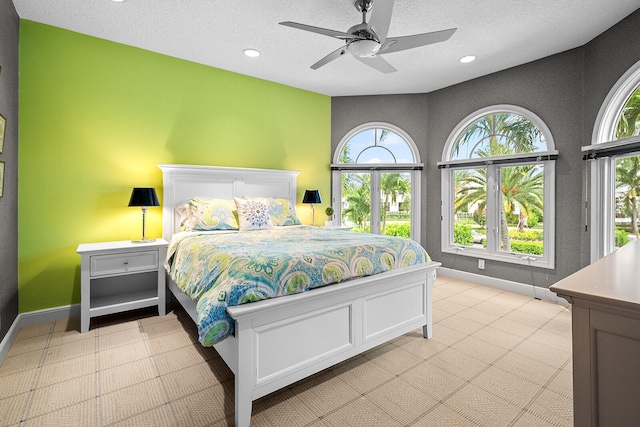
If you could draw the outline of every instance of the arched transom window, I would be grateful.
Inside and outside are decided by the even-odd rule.
[[[416,163],[414,151],[405,138],[398,133],[385,127],[374,127],[361,130],[350,137],[342,149],[339,159],[339,164],[351,164],[355,163],[360,164],[364,163],[375,164]]]
[[[455,140],[450,156],[452,160],[485,158],[487,157],[548,151],[546,141],[542,131],[533,121],[519,114],[511,112],[492,112],[476,119],[462,130]]]

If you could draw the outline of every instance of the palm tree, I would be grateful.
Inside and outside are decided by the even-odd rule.
[[[483,117],[465,129],[459,138],[454,149],[456,156],[462,147],[468,144],[474,144],[469,150],[469,157],[488,157],[535,151],[537,144],[544,144],[544,138],[539,128],[529,120],[519,115],[510,113],[494,113]],[[508,234],[507,213],[512,213],[517,207],[520,212],[519,230],[523,229],[526,217],[534,211],[542,213],[543,209],[543,173],[541,167],[534,165],[501,167],[501,180],[502,206],[500,218],[500,230],[501,248],[506,251],[511,251],[510,239]],[[482,210],[486,206],[487,174],[485,167],[473,170],[459,171],[455,173],[455,194],[454,211],[458,212],[464,207],[477,203]]]
[[[528,165],[526,166],[505,167],[501,168],[501,173],[502,181],[501,186],[503,197],[503,212],[506,222],[506,214],[512,212],[517,209],[519,212],[519,218],[518,231],[522,232],[526,223],[526,219],[531,216],[534,211],[539,214],[543,214],[543,171],[541,167],[536,165]]]
[[[359,186],[346,196],[347,206],[343,213],[346,217],[360,228],[365,229],[365,223],[369,220],[370,210],[370,174],[353,174],[353,179],[358,182]]]
[[[341,173],[342,187],[342,194],[349,194],[355,191],[357,187],[355,180],[355,174],[349,173]],[[340,155],[339,162],[341,164],[349,164],[354,163],[350,156],[350,149],[349,144],[346,144],[343,149]]]
[[[532,212],[543,213],[543,171],[539,165],[527,165],[525,166],[514,166],[501,168],[501,180],[502,208],[500,214],[500,229],[501,249],[510,252],[511,246],[508,231],[507,214],[513,212],[517,207],[520,212],[519,231],[523,230],[526,218],[530,216]],[[478,209],[483,210],[486,205],[487,178],[486,169],[482,168],[473,170],[458,171],[455,175],[455,194],[454,211],[458,212],[470,205],[478,203]]]
[[[616,189],[624,192],[624,198],[623,202],[630,208],[631,214],[631,222],[632,228],[631,232],[637,237],[639,236],[638,225],[638,197],[640,194],[640,156],[621,158],[617,163],[616,168]]]
[[[469,206],[477,204],[477,208],[481,213],[485,211],[487,194],[486,190],[487,172],[485,168],[470,170],[459,170],[454,172],[454,190],[455,194],[454,203],[454,213],[464,212],[468,211]]]
[[[640,131],[638,124],[640,121],[640,85],[632,94],[626,102],[619,120],[616,132],[617,139],[622,139],[638,135]]]
[[[383,221],[381,233],[383,236],[386,231],[387,210],[391,203],[395,204],[397,200],[398,196],[404,196],[410,192],[410,182],[399,173],[383,173],[381,179],[381,191],[383,195],[383,205],[381,211],[382,223]]]
[[[471,205],[478,203],[478,209],[484,210],[486,203],[486,168],[471,170],[461,170],[455,172],[455,181],[454,185],[455,191],[454,212],[457,213],[466,210]]]
[[[493,113],[481,118],[465,129],[459,138],[454,148],[454,157],[456,157],[463,146],[474,144],[469,150],[469,157],[483,157],[483,152],[493,156],[504,154],[530,152],[534,151],[537,142],[544,143],[544,138],[539,128],[529,120],[522,116],[511,113]],[[497,147],[500,152],[494,152]]]

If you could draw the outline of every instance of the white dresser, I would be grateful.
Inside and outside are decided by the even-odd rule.
[[[550,289],[572,304],[573,385],[574,405],[574,426],[640,426],[640,238],[618,250],[553,285]]]

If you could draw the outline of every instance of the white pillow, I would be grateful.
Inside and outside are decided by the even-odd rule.
[[[281,226],[300,225],[301,223],[296,215],[295,206],[289,199],[281,198],[251,197],[245,197],[245,199],[264,201],[268,208],[272,223],[275,226]]]
[[[176,211],[179,215],[181,220],[181,231],[201,230],[205,231],[212,230],[238,230],[238,224],[236,214],[236,206],[234,201],[230,199],[212,199],[200,197],[194,197],[187,204],[176,206]]]
[[[252,200],[248,199],[234,198],[236,205],[238,215],[239,231],[245,231],[265,229],[272,229],[273,226],[267,205],[263,200]]]

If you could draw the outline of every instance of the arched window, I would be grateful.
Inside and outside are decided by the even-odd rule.
[[[338,145],[332,166],[332,205],[335,211],[335,217],[343,225],[352,226],[351,231],[400,236],[420,240],[420,174],[422,169],[417,148],[409,135],[401,129],[388,123],[375,122],[358,126],[346,134]]]
[[[541,119],[531,112],[520,107],[508,105],[499,105],[484,108],[468,116],[453,130],[444,148],[442,162],[437,163],[442,172],[442,250],[446,252],[550,268],[554,267],[554,193],[555,161],[557,157],[551,133]]]
[[[591,260],[595,261],[627,243],[631,236],[638,236],[639,221],[640,169],[640,62],[638,62],[621,77],[608,94],[597,117],[591,145],[583,148],[584,159],[590,161],[591,170],[590,215],[588,226],[591,230]]]

